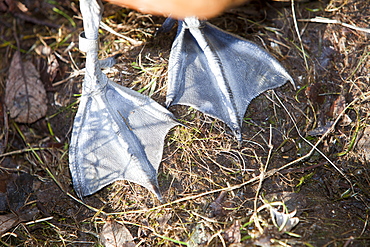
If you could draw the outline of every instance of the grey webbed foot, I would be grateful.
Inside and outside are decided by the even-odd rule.
[[[205,21],[201,21],[194,17],[190,17],[179,22],[177,35],[172,46],[169,62],[167,101],[167,106],[178,104],[189,105],[202,112],[225,122],[233,132],[239,142],[242,141],[241,128],[244,115],[251,100],[263,92],[283,85],[288,81],[293,82],[292,78],[274,57],[255,44],[221,30]]]
[[[165,136],[170,129],[178,124],[170,112],[150,98],[132,90],[119,85],[109,80],[101,70],[101,63],[98,59],[98,30],[102,9],[101,1],[89,0],[80,0],[84,23],[85,33],[80,36],[80,49],[86,52],[86,72],[79,107],[74,121],[69,156],[70,167],[75,191],[80,197],[92,194],[114,181],[125,179],[142,185],[154,193],[161,200],[157,179],[157,171],[161,160]]]

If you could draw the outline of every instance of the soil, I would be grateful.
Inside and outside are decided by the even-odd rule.
[[[34,1],[0,0],[0,100],[0,244],[6,246],[288,246],[370,246],[369,212],[370,200],[370,48],[369,44],[370,5],[367,1],[351,0],[294,1],[294,5],[289,1],[252,1],[208,21],[220,28],[258,44],[278,59],[294,79],[295,85],[289,84],[262,94],[249,105],[243,124],[243,143],[239,145],[225,124],[186,106],[174,106],[169,108],[187,127],[178,126],[172,129],[166,137],[163,158],[158,174],[159,184],[165,203],[160,203],[155,196],[140,186],[126,181],[119,181],[90,196],[79,199],[74,192],[68,165],[68,150],[74,116],[77,110],[83,77],[84,55],[78,48],[78,36],[82,29],[82,20],[77,1]],[[147,95],[164,106],[166,90],[168,59],[176,28],[166,33],[157,31],[166,18],[143,14],[105,3],[103,21],[115,31],[139,42],[134,44],[101,28],[99,57],[103,58],[120,54],[116,65],[107,72],[113,81]],[[4,101],[11,61],[16,50],[21,51],[23,60],[31,61],[38,70],[46,91],[48,109],[46,115],[33,123],[20,123],[11,118]],[[107,228],[112,227],[113,243],[107,243]],[[279,217],[286,219],[291,228],[277,223]],[[51,49],[44,53],[39,49]]]

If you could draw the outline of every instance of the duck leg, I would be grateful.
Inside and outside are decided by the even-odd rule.
[[[99,0],[81,0],[80,5],[85,31],[80,37],[80,49],[86,52],[86,72],[79,107],[74,121],[69,155],[70,167],[75,191],[80,197],[92,194],[112,182],[125,179],[141,185],[154,192],[160,200],[161,196],[158,188],[157,171],[161,160],[165,136],[170,129],[178,124],[170,112],[150,98],[132,90],[117,84],[108,79],[106,75],[102,73],[98,57],[98,30],[103,8]]]
[[[169,62],[168,87],[166,102],[167,106],[178,104],[188,105],[202,112],[225,122],[233,132],[238,141],[242,141],[241,127],[244,115],[251,100],[263,92],[283,85],[288,81],[294,83],[291,77],[275,58],[255,44],[225,32],[205,21],[201,21],[194,17],[189,17],[179,22],[177,35],[172,46]]]

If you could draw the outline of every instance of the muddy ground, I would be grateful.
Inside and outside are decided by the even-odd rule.
[[[0,0],[0,80],[1,84],[0,195],[0,244],[6,246],[302,246],[369,246],[370,165],[370,48],[369,44],[370,6],[368,1],[351,0],[313,1],[295,1],[293,7],[290,1],[254,1],[226,12],[210,22],[223,29],[259,44],[279,60],[295,80],[295,88],[290,84],[262,94],[251,103],[246,113],[243,128],[243,142],[240,147],[223,123],[185,106],[177,106],[169,108],[188,128],[177,126],[166,137],[163,158],[158,177],[165,204],[161,204],[154,195],[138,185],[125,181],[117,182],[93,195],[79,200],[73,189],[68,166],[68,150],[73,119],[76,112],[83,78],[84,54],[78,50],[78,36],[82,29],[81,15],[77,1],[32,1]],[[176,33],[175,28],[168,33],[155,33],[165,18],[148,15],[106,4],[103,21],[115,31],[136,41],[130,41],[103,29],[100,33],[101,47],[99,56],[103,58],[119,54],[118,63],[106,73],[116,82],[150,96],[161,104],[165,102],[168,59],[171,45]],[[38,73],[45,96],[37,95],[38,103],[31,106],[18,104],[11,113],[5,102],[5,92],[15,82],[21,89],[26,80],[14,81],[13,77],[20,74],[30,83],[37,80],[27,74],[31,71],[25,61],[31,62]],[[18,108],[26,107],[38,119],[31,123],[30,115],[13,114]],[[21,52],[22,62],[10,64],[17,51]],[[276,220],[280,217],[288,220],[286,225]],[[18,72],[14,69],[17,64],[24,64]]]

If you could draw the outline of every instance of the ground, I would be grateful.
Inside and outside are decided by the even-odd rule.
[[[74,116],[77,110],[83,77],[84,55],[78,48],[78,36],[83,27],[78,2],[67,0],[56,1],[0,0],[0,81],[1,85],[0,194],[0,244],[7,246],[201,246],[370,246],[369,212],[370,198],[370,97],[370,54],[369,45],[370,7],[367,1],[351,0],[294,1],[294,5],[289,1],[252,1],[209,21],[222,29],[257,43],[278,59],[295,80],[295,86],[288,84],[263,94],[253,100],[246,113],[243,126],[243,142],[240,147],[223,123],[183,105],[169,108],[187,127],[176,126],[167,134],[158,180],[165,203],[159,202],[155,196],[140,186],[126,181],[117,182],[80,201],[74,192],[68,166],[68,150]],[[162,105],[165,101],[168,60],[171,45],[176,33],[175,28],[167,33],[155,33],[166,18],[148,15],[106,4],[103,20],[111,29],[135,41],[133,42],[101,28],[101,58],[119,54],[118,63],[106,73],[116,82],[150,96]],[[21,58],[32,63],[40,75],[46,97],[38,104],[25,107],[42,117],[31,123],[12,112],[6,107],[5,93],[13,82],[10,75],[18,75],[11,62],[17,50],[21,52]],[[23,68],[22,74],[31,85],[32,79]],[[48,107],[42,115],[42,103]]]

